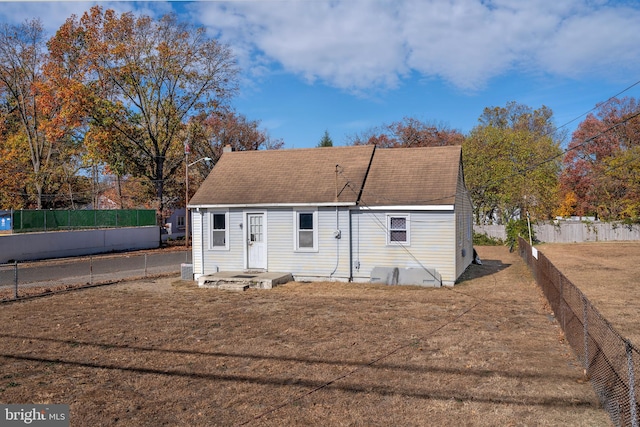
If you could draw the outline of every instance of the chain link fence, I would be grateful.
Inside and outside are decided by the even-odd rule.
[[[156,225],[156,211],[151,209],[134,209],[130,210],[30,210],[0,211],[0,229],[11,230],[16,233],[40,231],[49,231],[68,230],[88,228],[133,227]]]
[[[32,262],[0,264],[0,301],[13,300],[30,296],[56,292],[74,288],[113,283],[124,280],[175,274],[181,272],[181,264],[187,262],[190,258],[190,251],[171,251],[164,253],[139,253],[112,255],[102,255]]]
[[[599,312],[582,292],[572,283],[539,251],[520,237],[519,242],[520,256],[527,262],[536,281],[545,295],[569,343],[584,366],[585,372],[605,409],[615,426],[627,426],[638,427],[640,410],[640,376],[637,371],[640,366],[640,352],[630,341],[621,336]]]

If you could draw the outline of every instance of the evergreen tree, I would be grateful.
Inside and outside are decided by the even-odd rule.
[[[325,132],[322,138],[318,144],[317,147],[333,147],[333,142],[327,130],[325,130]]]

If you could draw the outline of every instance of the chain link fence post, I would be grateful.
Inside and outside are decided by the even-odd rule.
[[[634,368],[640,352],[629,340],[622,337],[598,311],[584,293],[568,279],[542,254],[540,259],[545,261],[539,263],[525,251],[521,255],[528,265],[536,281],[545,295],[555,313],[557,307],[557,318],[569,343],[575,350],[578,361],[583,363],[585,379],[589,379],[604,409],[609,415],[614,426],[640,427],[640,413],[637,396],[637,386]],[[526,247],[526,242],[519,242]],[[551,291],[555,289],[559,295]],[[579,355],[582,350],[584,355]]]
[[[557,275],[559,283],[559,304],[558,302],[559,307],[562,329],[566,334],[566,322],[565,301],[566,303],[564,292],[564,281],[559,271],[557,271]]]
[[[633,364],[633,354],[632,356],[633,346],[629,340],[625,340],[625,347],[627,358],[628,377],[629,383],[629,390],[630,412],[631,423],[632,427],[638,427],[638,420],[636,408],[635,387],[635,378]]]
[[[582,294],[581,298],[583,310],[583,324],[584,346],[584,372],[586,378],[589,366],[589,358],[588,335],[588,314],[586,297]]]
[[[16,259],[14,262],[14,299],[18,300],[18,263]]]

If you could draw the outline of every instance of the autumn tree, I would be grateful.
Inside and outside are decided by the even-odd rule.
[[[68,76],[77,102],[67,107],[69,116],[78,114],[77,107],[81,106],[92,127],[99,128],[119,136],[104,146],[105,163],[125,159],[129,174],[145,177],[154,186],[157,209],[163,212],[165,183],[183,166],[185,140],[187,136],[186,123],[197,114],[209,115],[216,111],[233,95],[237,88],[237,66],[229,48],[206,35],[205,29],[178,20],[174,14],[165,15],[156,21],[147,16],[136,16],[131,13],[118,14],[95,5],[80,18],[73,16],[65,22],[50,43],[53,61],[52,74],[62,77]]]
[[[565,199],[573,195],[576,199],[573,209],[567,213],[575,215],[591,215],[608,220],[626,219],[637,220],[640,216],[640,117],[640,105],[635,98],[615,98],[597,106],[594,114],[589,114],[579,125],[573,136],[563,160],[564,168],[561,177],[562,194]]]
[[[424,122],[412,117],[406,117],[399,121],[377,127],[370,128],[362,133],[349,137],[351,145],[375,144],[379,147],[429,147],[455,145],[462,145],[464,137],[460,132],[453,130],[442,124],[435,124]]]
[[[222,155],[225,145],[236,151],[242,151],[272,149],[280,149],[284,144],[283,140],[271,138],[267,131],[260,128],[260,121],[249,119],[245,116],[230,109],[220,109],[207,116],[201,115],[192,118],[188,124],[189,134],[186,140],[188,144],[188,155],[192,162],[204,158],[209,158],[211,161],[195,163],[189,171],[193,180],[189,186],[195,190],[206,177]],[[180,200],[181,191],[184,191],[184,181],[178,178],[171,185],[169,191],[173,196],[169,199]]]
[[[561,135],[555,134],[552,111],[546,107],[534,110],[524,105],[512,102],[503,107],[485,108],[476,126],[465,140],[463,147],[463,156],[465,172],[465,180],[473,201],[475,220],[478,224],[496,220],[501,224],[521,217],[528,211],[534,219],[544,219],[550,217],[557,206],[558,177],[560,172],[560,141]]]
[[[53,141],[42,128],[47,119],[40,89],[44,79],[42,70],[46,55],[45,35],[40,20],[31,20],[18,25],[0,24],[0,97],[3,107],[0,113],[0,120],[4,123],[15,121],[19,126],[5,126],[5,133],[9,132],[10,142],[6,140],[2,149],[12,151],[5,155],[16,159],[22,156],[15,151],[24,150],[28,155],[30,166],[30,173],[24,176],[35,191],[35,206],[41,209],[43,191],[49,175],[54,151]],[[3,169],[4,174],[13,168]],[[5,163],[10,157],[4,157]]]
[[[27,145],[26,138],[22,132],[18,131],[16,132],[0,132],[0,209],[6,210],[27,208],[29,203],[27,183],[28,179],[28,171],[31,165],[28,150],[25,149]]]

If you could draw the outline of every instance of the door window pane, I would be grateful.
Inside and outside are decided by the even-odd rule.
[[[250,242],[263,242],[262,216],[251,216],[249,220],[250,222]]]

